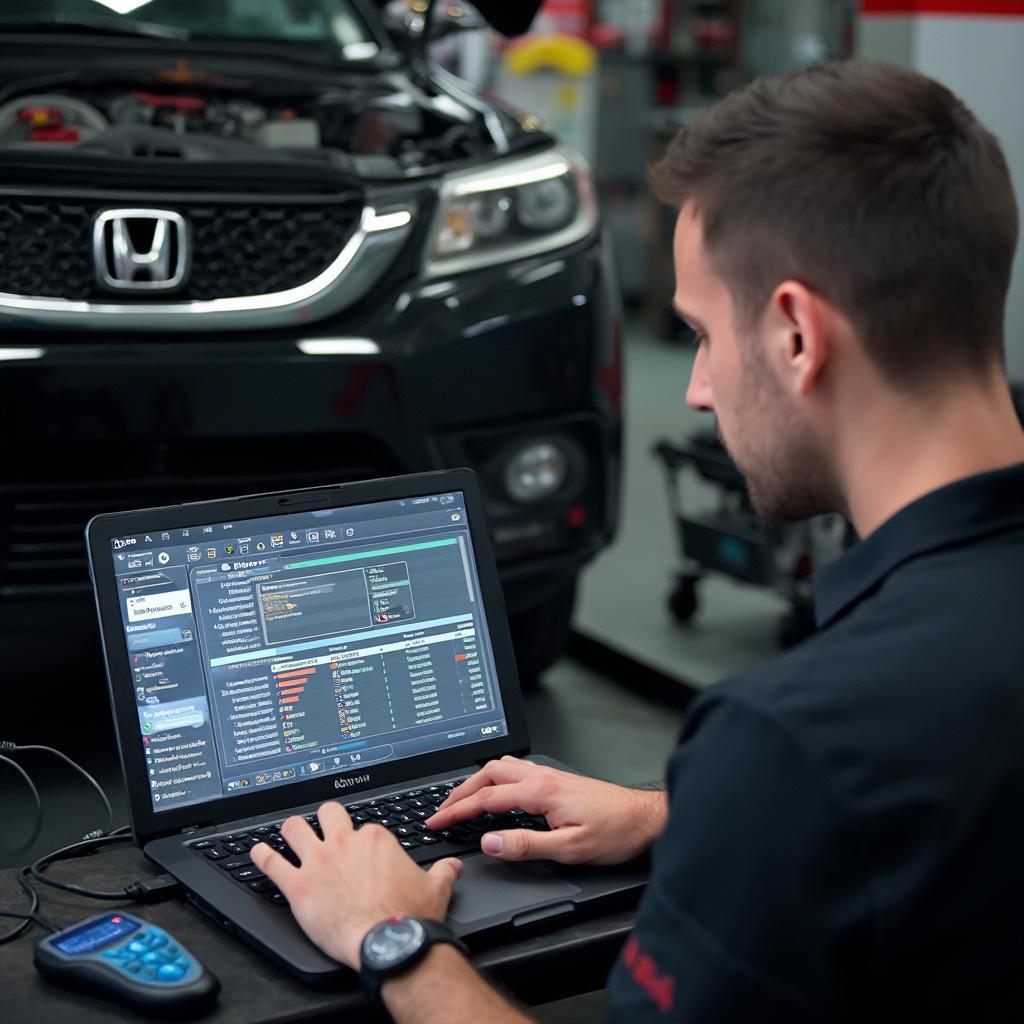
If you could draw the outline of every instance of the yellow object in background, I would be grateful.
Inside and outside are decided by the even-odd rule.
[[[519,42],[513,42],[505,51],[504,62],[506,70],[513,75],[526,76],[540,70],[554,70],[566,75],[581,77],[592,75],[596,66],[596,51],[591,45],[575,37],[566,35],[551,35],[527,38]]]

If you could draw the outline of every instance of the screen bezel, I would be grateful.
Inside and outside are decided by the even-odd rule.
[[[187,829],[262,815],[330,799],[354,799],[359,792],[467,766],[507,754],[529,753],[529,739],[504,601],[478,479],[471,469],[456,469],[312,488],[270,493],[95,516],[86,527],[86,541],[106,667],[108,686],[134,834],[139,844]],[[129,657],[125,642],[112,553],[114,537],[336,508],[452,491],[463,491],[469,529],[507,729],[505,736],[307,780],[265,791],[230,796],[157,813],[153,809],[139,731]],[[349,780],[367,774],[370,780],[337,790],[335,779]]]

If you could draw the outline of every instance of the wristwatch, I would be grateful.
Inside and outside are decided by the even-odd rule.
[[[408,970],[424,958],[434,944],[449,943],[468,956],[468,948],[446,925],[429,919],[395,916],[372,927],[362,941],[360,980],[364,992],[376,1005],[381,1006],[380,989],[384,981]]]

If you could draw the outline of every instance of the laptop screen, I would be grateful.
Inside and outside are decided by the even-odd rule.
[[[463,493],[456,492],[234,522],[221,522],[113,539],[112,556],[154,813],[294,783],[316,774],[349,773],[360,767],[502,736],[507,730],[480,592]]]

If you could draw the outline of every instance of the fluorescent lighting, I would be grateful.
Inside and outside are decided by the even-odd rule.
[[[126,15],[151,2],[151,0],[93,0],[118,14]]]
[[[40,359],[46,354],[44,348],[33,348],[25,347],[21,348],[5,347],[0,347],[0,361],[14,361]]]
[[[375,341],[365,338],[320,338],[318,339],[305,339],[297,341],[297,346],[302,353],[308,355],[378,355],[381,351],[379,346]]]

